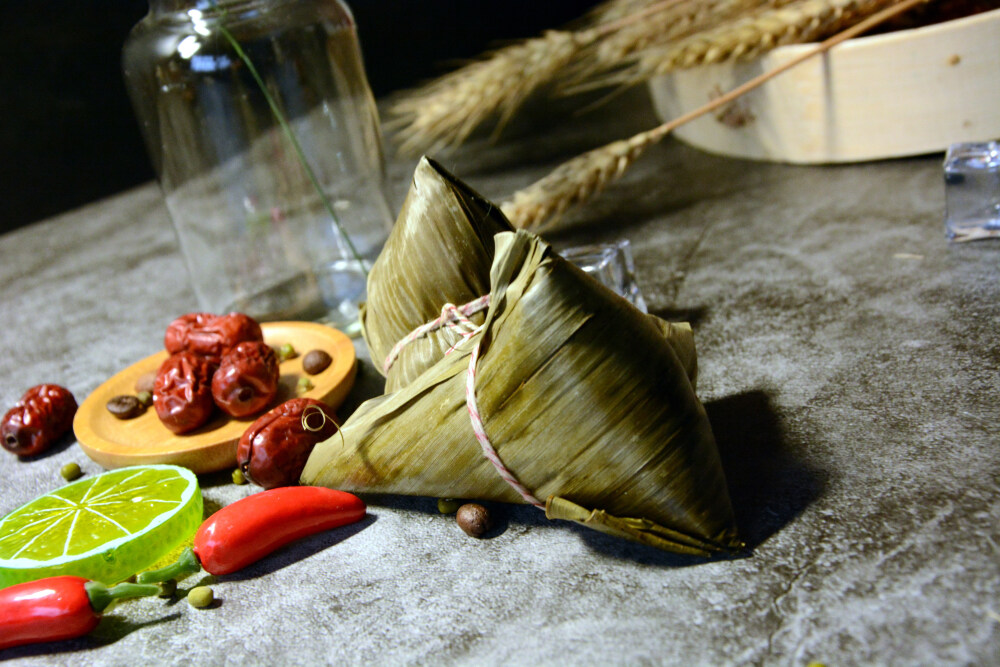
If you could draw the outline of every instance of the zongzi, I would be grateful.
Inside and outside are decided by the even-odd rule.
[[[643,314],[555,253],[546,243],[525,231],[498,233],[488,287],[489,306],[482,325],[395,392],[364,403],[343,426],[341,435],[316,446],[303,472],[301,483],[333,486],[352,491],[479,499],[543,505],[549,517],[574,520],[598,530],[625,536],[668,550],[702,555],[739,549],[731,506],[710,425],[693,389],[694,353],[689,330]],[[486,442],[476,436],[476,414]],[[440,306],[425,308],[433,314]]]

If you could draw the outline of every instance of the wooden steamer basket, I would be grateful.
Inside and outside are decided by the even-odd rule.
[[[674,135],[698,149],[732,157],[805,164],[853,162],[940,152],[953,142],[990,140],[1000,137],[1000,9],[932,25],[850,40],[793,68],[743,96],[725,109],[681,126]],[[649,85],[656,110],[665,122],[705,103],[713,98],[812,49],[813,43],[779,47],[752,61],[707,65],[678,71],[653,79]]]

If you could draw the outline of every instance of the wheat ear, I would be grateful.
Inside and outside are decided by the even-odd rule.
[[[468,65],[447,75],[401,99],[390,111],[395,118],[386,124],[389,129],[398,129],[400,138],[399,151],[405,154],[440,151],[455,147],[496,111],[500,112],[499,130],[533,91],[547,82],[568,63],[589,35],[562,31],[550,31],[541,36],[505,47],[492,53],[485,59]]]
[[[611,0],[598,5],[587,12],[583,18],[583,23],[591,26],[616,21],[622,19],[646,8],[656,0]],[[688,2],[693,2],[699,0],[684,0]]]
[[[896,4],[897,0],[799,0],[785,6],[769,7],[741,18],[689,36],[676,42],[645,50],[618,78],[618,83],[637,83],[677,69],[725,61],[752,58],[775,47],[786,44],[808,42],[830,34],[864,17]]]
[[[499,112],[499,119],[494,134],[498,133],[532,93],[557,79],[582,49],[610,33],[640,21],[673,5],[692,0],[646,0],[640,8],[635,0],[616,0],[606,5],[615,15],[629,7],[635,9],[612,21],[576,31],[548,31],[541,36],[510,45],[486,55],[483,59],[465,66],[402,97],[390,110],[392,118],[386,125],[387,129],[397,131],[400,153],[407,154],[448,150],[459,145],[494,113]]]
[[[624,63],[629,63],[636,53],[670,43],[700,31],[710,29],[725,22],[737,19],[745,14],[767,8],[779,7],[795,0],[678,0],[673,5],[641,21],[633,22],[582,49],[566,77],[567,81],[559,90],[564,94],[572,94],[606,86],[600,75],[621,69]]]
[[[538,229],[555,221],[559,216],[572,207],[588,200],[623,173],[645,150],[659,142],[677,127],[724,106],[791,68],[875,27],[929,0],[898,0],[893,6],[886,8],[847,28],[783,64],[741,85],[698,108],[679,117],[625,140],[620,140],[585,153],[560,165],[548,175],[516,193],[500,206],[514,227]]]

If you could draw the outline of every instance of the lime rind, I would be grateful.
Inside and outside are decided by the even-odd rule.
[[[112,584],[148,567],[192,535],[203,519],[203,502],[196,476],[188,469],[167,465],[146,465],[114,470],[97,477],[77,481],[24,505],[0,520],[0,554],[6,541],[8,552],[17,540],[21,540],[15,553],[0,557],[0,588],[48,576],[70,574]],[[152,490],[163,492],[165,488],[173,493],[173,498],[148,497],[141,494]],[[150,505],[167,507],[149,521]],[[68,520],[72,523],[64,533],[59,532]],[[80,506],[84,501],[94,504],[94,508]],[[77,542],[85,544],[87,549],[74,548]],[[38,557],[24,557],[25,552]]]

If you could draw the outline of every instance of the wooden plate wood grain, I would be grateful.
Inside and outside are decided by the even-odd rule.
[[[165,350],[141,360],[110,378],[87,397],[80,406],[74,419],[74,432],[81,447],[91,459],[108,469],[141,464],[171,464],[186,467],[199,474],[235,467],[237,444],[244,431],[264,412],[247,418],[235,419],[219,411],[211,421],[199,429],[183,435],[175,435],[161,423],[152,407],[134,419],[122,420],[115,417],[106,409],[107,402],[118,395],[135,394],[135,382],[145,374],[156,371],[168,355]],[[299,354],[281,363],[278,396],[268,409],[294,397],[316,398],[335,408],[343,402],[353,385],[356,373],[356,355],[351,339],[336,329],[310,322],[273,322],[261,324],[265,342],[275,348],[289,342]],[[329,367],[315,375],[307,375],[301,366],[305,354],[314,348],[326,351],[334,359]],[[305,376],[314,385],[307,391],[296,393],[297,384]]]

